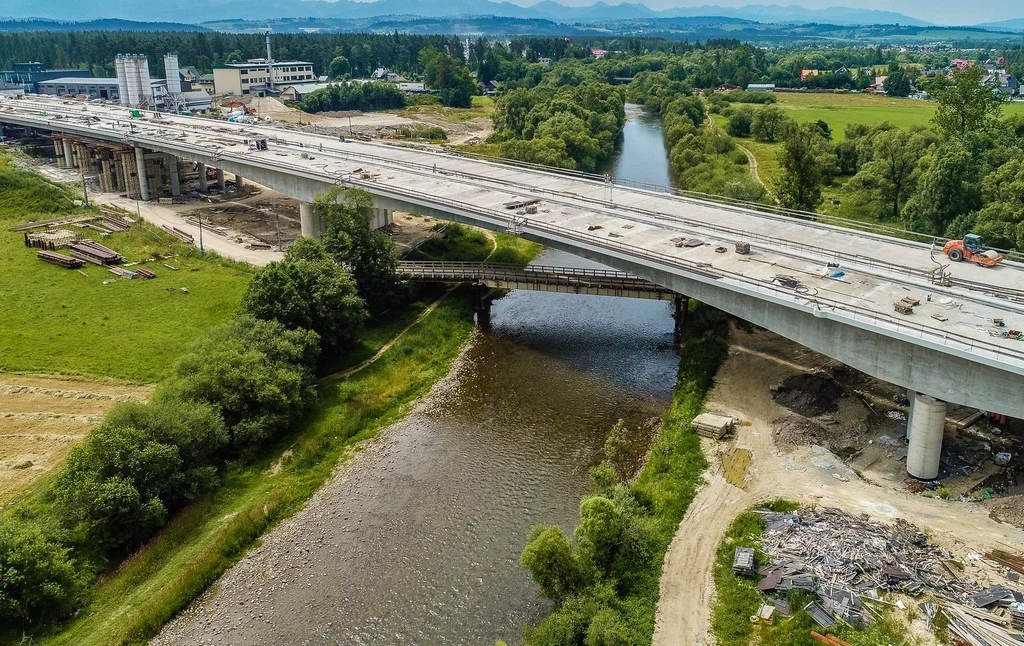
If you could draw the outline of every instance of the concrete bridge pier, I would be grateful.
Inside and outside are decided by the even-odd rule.
[[[71,142],[65,137],[62,141],[62,145],[65,162],[65,168],[74,168],[74,163],[72,147]]]
[[[204,194],[208,192],[208,187],[206,173],[206,165],[201,162],[197,162],[196,168],[198,173],[199,181],[199,188],[200,192]]]
[[[137,173],[139,188],[139,194],[142,201],[150,201],[150,190],[147,173],[146,165],[145,152],[143,148],[136,146],[134,149],[137,169]]]
[[[319,217],[316,213],[311,203],[307,202],[301,202],[299,206],[300,222],[300,236],[305,237],[320,238],[320,228],[318,224]]]
[[[473,285],[474,297],[474,308],[477,324],[480,329],[485,332],[489,332],[491,328],[491,314],[492,296],[496,290],[489,287],[485,284],[481,283],[477,283]]]
[[[181,197],[177,158],[169,154],[165,159],[165,162],[168,168],[170,190],[172,197]]]
[[[918,479],[929,480],[938,477],[940,464],[942,444],[945,427],[946,403],[933,397],[914,392],[910,398],[910,410],[907,423],[909,445],[906,464],[908,474]]]
[[[224,192],[226,188],[226,184],[225,175],[223,169],[217,168],[217,183],[218,189],[222,192]]]
[[[244,178],[237,173],[234,174],[235,188],[235,192],[240,192],[244,185]]]
[[[684,335],[684,328],[687,316],[689,304],[689,296],[677,295],[673,298],[674,340],[675,346],[681,346]]]

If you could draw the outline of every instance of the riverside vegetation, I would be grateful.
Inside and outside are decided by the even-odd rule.
[[[575,530],[575,545],[558,525],[534,527],[520,561],[529,570],[542,595],[555,602],[551,615],[526,632],[526,642],[532,646],[627,644],[650,643],[653,634],[660,576],[666,550],[701,482],[707,462],[700,448],[700,439],[690,427],[691,420],[700,413],[728,347],[729,318],[723,313],[692,301],[679,363],[678,381],[671,406],[663,417],[661,431],[651,450],[649,460],[634,480],[622,456],[629,436],[621,424],[611,431],[605,447],[605,460],[590,471],[596,493],[580,502],[580,521]]]
[[[0,638],[17,641],[22,634],[55,644],[114,644],[144,641],[234,562],[269,527],[297,510],[325,481],[353,443],[366,438],[400,417],[405,407],[445,374],[472,330],[472,313],[465,299],[446,299],[414,326],[409,327],[440,291],[413,294],[397,277],[389,238],[368,228],[365,214],[366,194],[355,190],[321,197],[316,204],[328,224],[323,244],[303,238],[279,261],[253,273],[234,317],[198,338],[158,387],[149,403],[118,404],[61,467],[0,515],[0,625]],[[377,361],[346,379],[310,386],[319,370],[345,361],[348,352],[375,351],[401,329],[408,329]],[[41,202],[63,198],[59,189],[30,174],[21,175],[6,169],[2,176],[41,194]],[[526,263],[537,247],[499,237],[506,261]],[[490,250],[485,239],[474,248]]]

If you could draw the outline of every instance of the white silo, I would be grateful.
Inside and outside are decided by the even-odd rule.
[[[172,96],[182,94],[178,61],[176,54],[169,53],[164,56],[164,65],[167,91]]]
[[[128,100],[128,85],[127,81],[124,56],[121,54],[117,54],[115,60],[115,65],[118,83],[120,104],[125,106],[129,105]]]

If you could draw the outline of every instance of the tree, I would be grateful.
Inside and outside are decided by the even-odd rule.
[[[351,67],[347,58],[340,55],[332,59],[329,66],[328,71],[330,78],[337,80],[343,79],[349,74]]]
[[[815,123],[788,127],[783,146],[778,156],[783,171],[777,189],[780,202],[785,207],[799,210],[812,211],[820,204],[822,197],[822,188],[828,176],[828,169],[836,167],[836,157]]]
[[[176,446],[156,441],[144,431],[136,428],[105,423],[91,433],[86,440],[72,451],[54,483],[54,495],[69,521],[81,528],[92,541],[106,549],[133,548],[151,535],[165,520],[167,513],[166,499],[185,486],[182,462]]]
[[[912,89],[910,80],[905,70],[897,63],[894,62],[889,64],[888,74],[883,84],[883,90],[888,96],[899,97],[908,97]]]
[[[624,425],[624,420],[620,419],[613,427],[609,435],[606,440],[604,447],[605,458],[615,469],[619,476],[620,480],[624,480],[628,474],[629,468],[628,460],[629,438],[629,429]]]
[[[751,125],[751,131],[757,140],[771,143],[776,141],[782,134],[785,126],[789,119],[781,108],[773,105],[765,105],[754,114]]]
[[[539,587],[542,595],[558,604],[582,587],[585,580],[581,568],[568,538],[558,525],[535,527],[532,531],[520,559],[523,566],[529,570],[534,581]]]
[[[610,608],[604,608],[596,613],[592,618],[586,635],[585,646],[632,646],[637,643],[636,638],[627,626],[619,613]]]
[[[560,139],[565,145],[565,153],[576,162],[576,168],[586,172],[591,172],[595,169],[597,161],[601,154],[601,146],[599,141],[591,135],[590,131],[582,119],[570,113],[560,112],[540,124],[535,133],[535,139]]]
[[[450,107],[465,108],[471,107],[473,95],[477,93],[477,87],[468,69],[462,61],[439,51],[432,47],[427,47],[420,51],[419,59],[424,68],[424,82],[427,87],[438,90],[439,97],[443,105]]]
[[[933,122],[946,137],[961,138],[970,133],[978,133],[991,128],[996,124],[1001,110],[1001,102],[993,83],[982,83],[982,71],[976,67],[969,67],[954,73],[952,84],[937,93],[939,106],[933,118]]]
[[[580,508],[581,520],[575,531],[581,554],[603,574],[607,574],[617,553],[624,526],[624,520],[621,512],[613,501],[603,496],[592,496],[582,500]]]
[[[750,136],[754,113],[751,108],[744,106],[736,110],[729,118],[729,122],[727,128],[727,132],[730,136],[737,137],[746,137]]]
[[[1024,159],[1016,158],[1004,164],[983,179],[983,193],[987,204],[977,215],[974,225],[976,233],[983,235],[989,244],[1024,249]]]
[[[90,571],[72,557],[70,549],[46,534],[38,524],[27,520],[6,517],[0,519],[0,624],[11,629],[24,622],[63,618],[75,609],[86,591]]]
[[[516,139],[502,142],[499,148],[501,156],[525,162],[561,168],[576,169],[576,161],[568,155],[565,142],[561,139],[547,138],[535,138],[530,140]]]
[[[322,236],[324,249],[342,266],[348,270],[354,280],[358,293],[371,313],[379,313],[397,304],[405,293],[404,284],[397,272],[398,263],[393,242],[383,232],[370,228],[373,199],[369,193],[358,189],[344,189],[334,185],[327,191],[317,196],[314,201],[314,209],[324,220],[326,229]]]
[[[957,216],[978,210],[982,205],[978,165],[972,151],[960,141],[953,141],[936,149],[926,160],[928,167],[922,172],[918,184],[918,191],[907,204],[905,212],[909,217],[911,228],[941,235]]]
[[[287,429],[301,417],[312,397],[305,384],[312,378],[319,350],[319,337],[315,332],[303,329],[289,330],[276,321],[265,321],[249,317],[239,317],[230,323],[213,330],[192,346],[179,363],[173,376],[163,388],[164,396],[175,397],[188,402],[206,403],[216,408],[223,418],[230,437],[231,447],[236,451],[252,449]]]
[[[895,219],[900,216],[902,206],[913,192],[917,178],[918,162],[923,152],[921,137],[913,137],[901,129],[883,130],[870,139],[873,150],[872,160],[863,166],[857,176],[857,186],[873,192],[877,195],[877,199],[884,205],[883,212],[885,216]]]
[[[336,352],[343,349],[354,337],[366,317],[365,305],[351,276],[334,261],[319,242],[310,238],[299,238],[286,253],[283,261],[273,262],[258,270],[249,283],[242,299],[241,311],[255,318],[265,320],[276,320],[289,329],[305,328],[317,332],[325,349]]]

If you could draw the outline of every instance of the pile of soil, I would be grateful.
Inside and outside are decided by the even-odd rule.
[[[820,372],[806,373],[790,376],[778,386],[773,395],[775,402],[789,409],[794,412],[807,417],[814,417],[828,413],[835,412],[838,408],[838,401],[844,394],[844,389],[828,374]]]
[[[819,445],[840,456],[848,456],[853,450],[851,446],[856,438],[856,433],[838,426],[827,427],[805,417],[797,415],[792,415],[774,419],[771,426],[773,439],[776,446],[782,449],[793,449],[810,445]]]

